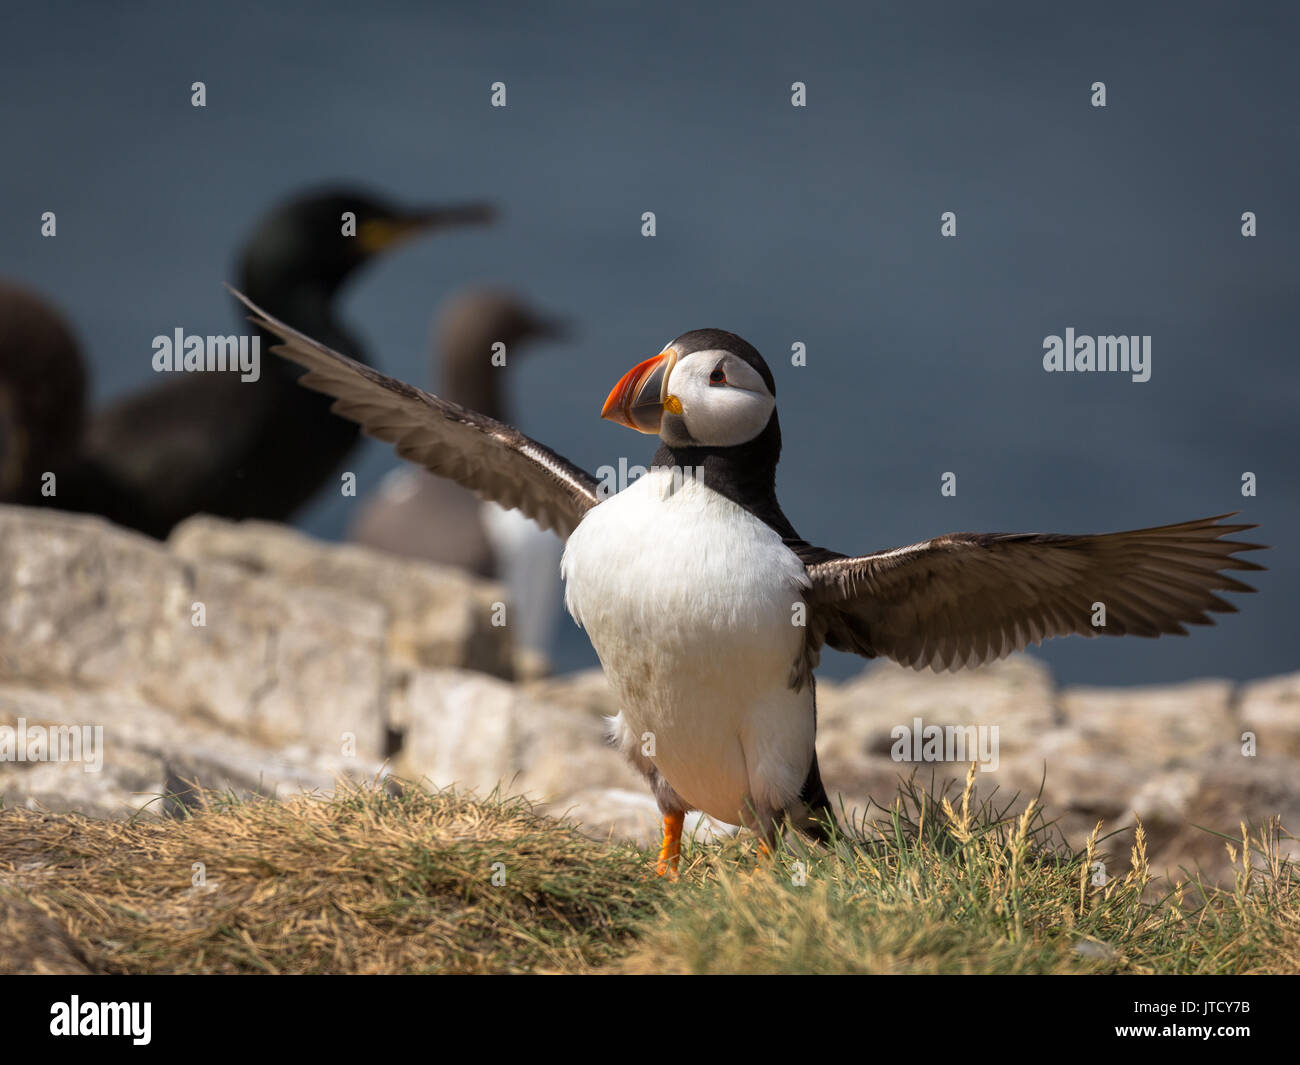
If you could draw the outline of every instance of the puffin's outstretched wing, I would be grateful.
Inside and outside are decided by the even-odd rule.
[[[885,655],[915,669],[954,670],[987,662],[1056,635],[1187,635],[1183,624],[1214,624],[1206,612],[1235,612],[1237,608],[1212,593],[1219,590],[1251,593],[1255,589],[1224,574],[1224,570],[1262,570],[1260,565],[1234,557],[1238,553],[1263,547],[1220,538],[1256,526],[1220,523],[1228,514],[1174,525],[1101,535],[954,533],[909,546],[860,557],[843,557],[810,547],[803,554],[812,587],[808,590],[810,651],[814,661],[822,644],[870,657]],[[1096,602],[1105,605],[1105,626],[1093,624]]]
[[[601,502],[596,478],[510,426],[385,375],[324,346],[274,318],[232,288],[231,292],[249,308],[252,321],[285,341],[271,350],[308,369],[299,383],[335,398],[332,411],[359,424],[368,435],[393,444],[399,455],[508,509],[517,509],[541,525],[567,538],[589,508]]]

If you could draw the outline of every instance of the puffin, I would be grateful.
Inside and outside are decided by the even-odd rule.
[[[1224,538],[1257,526],[1230,522],[1228,514],[1150,528],[1095,535],[960,532],[856,556],[817,547],[800,538],[776,500],[775,477],[781,446],[774,375],[755,347],[733,333],[713,328],[688,331],[627,372],[608,394],[600,416],[659,441],[649,472],[619,491],[504,423],[379,373],[279,323],[245,299],[254,320],[284,341],[273,350],[308,370],[299,383],[334,398],[333,410],[395,447],[398,454],[550,528],[566,540],[562,561],[566,606],[591,640],[620,704],[610,737],[647,780],[664,819],[656,872],[676,876],[684,815],[693,810],[753,831],[768,854],[786,824],[823,843],[839,832],[817,764],[815,670],[824,646],[937,672],[978,666],[1054,636],[1180,635],[1236,608],[1216,593],[1255,590],[1226,572],[1264,568],[1237,555],[1264,546]],[[1105,604],[1105,626],[1094,625],[1097,602]]]
[[[59,471],[57,495],[44,502],[64,509],[102,514],[117,523],[162,539],[183,519],[200,512],[232,519],[287,520],[335,475],[359,439],[358,427],[329,413],[329,401],[296,387],[297,368],[278,359],[264,359],[260,379],[249,383],[230,373],[176,374],[90,414],[80,452]],[[482,202],[408,208],[361,189],[337,187],[305,192],[272,209],[254,228],[239,255],[238,274],[241,286],[274,313],[363,362],[365,348],[337,315],[337,293],[364,265],[420,233],[491,222],[495,209]],[[262,334],[261,349],[265,353],[272,338]]]
[[[386,474],[374,492],[363,500],[347,534],[351,541],[404,557],[420,559],[506,583],[517,678],[534,678],[547,672],[562,597],[559,574],[560,542],[517,511],[502,508],[449,481],[412,466],[400,466]],[[528,355],[536,342],[561,340],[570,330],[565,321],[531,307],[520,295],[503,288],[482,285],[453,294],[439,311],[434,326],[434,361],[440,381],[437,391],[440,396],[503,422],[510,420],[504,382],[519,357]]]

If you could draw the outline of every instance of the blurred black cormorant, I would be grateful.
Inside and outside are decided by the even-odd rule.
[[[85,413],[86,378],[77,339],[62,315],[36,293],[10,281],[0,281],[0,502],[31,504],[39,503],[45,474],[57,470],[79,449]]]
[[[330,398],[296,387],[298,369],[268,355],[273,338],[261,335],[260,379],[247,382],[231,371],[173,374],[156,386],[128,396],[91,415],[80,454],[60,475],[57,498],[42,501],[64,509],[101,513],[119,523],[161,538],[188,515],[206,513],[233,519],[285,520],[330,480],[358,439],[357,426],[330,413]],[[414,234],[446,227],[491,221],[492,209],[483,203],[407,210],[361,191],[341,189],[302,195],[270,212],[243,246],[238,269],[240,287],[278,317],[363,362],[366,352],[336,315],[335,296],[342,285],[360,266]]]

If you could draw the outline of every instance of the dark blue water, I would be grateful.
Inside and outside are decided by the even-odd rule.
[[[0,37],[0,271],[48,293],[73,319],[90,353],[99,400],[152,383],[150,339],[179,325],[194,333],[229,332],[235,315],[221,287],[248,226],[276,199],[323,180],[355,180],[411,201],[492,198],[506,211],[499,226],[414,244],[378,264],[347,292],[346,313],[383,370],[425,383],[430,316],[445,293],[472,282],[504,283],[581,324],[578,337],[517,367],[515,406],[524,429],[586,466],[649,458],[649,442],[596,417],[619,374],[684,330],[712,325],[742,333],[774,363],[786,446],[779,489],[787,512],[806,538],[845,551],[868,551],[954,530],[1105,531],[1243,509],[1275,549],[1241,613],[1181,641],[1057,641],[1041,652],[1068,682],[1149,683],[1211,674],[1242,678],[1300,668],[1292,615],[1300,598],[1297,357],[1300,40],[1294,6],[1181,5],[1164,13],[1058,5],[915,4],[900,12],[874,5],[749,4],[678,12],[616,4],[483,4],[468,12],[414,4],[9,5]],[[1152,380],[1140,385],[1121,375],[1047,375],[1041,368],[1043,338],[1071,327],[1081,334],[1151,334]],[[354,503],[333,497],[302,515],[305,529],[337,537]],[[364,489],[395,461],[372,442],[354,463]],[[566,623],[562,666],[595,662],[581,634]],[[39,237],[43,210],[58,212],[58,238]],[[490,84],[507,83],[508,108],[489,107]],[[207,82],[208,108],[190,107],[190,84]],[[790,107],[790,84],[807,82],[808,108]],[[957,212],[957,238],[940,238],[941,212]],[[958,473],[958,496],[940,497],[942,472]],[[1258,497],[1241,498],[1242,471],[1258,475]],[[1108,107],[1089,106],[1092,82],[1106,82]],[[641,212],[657,213],[658,236],[640,236]],[[1241,237],[1241,213],[1256,212],[1259,236]],[[793,342],[807,344],[807,367],[788,365]],[[858,667],[831,655],[832,675]]]

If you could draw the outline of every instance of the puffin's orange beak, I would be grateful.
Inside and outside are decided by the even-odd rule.
[[[681,413],[681,403],[667,393],[667,383],[678,354],[669,348],[653,358],[643,361],[622,377],[609,395],[602,409],[601,417],[646,434],[658,434],[665,409],[675,413]]]

